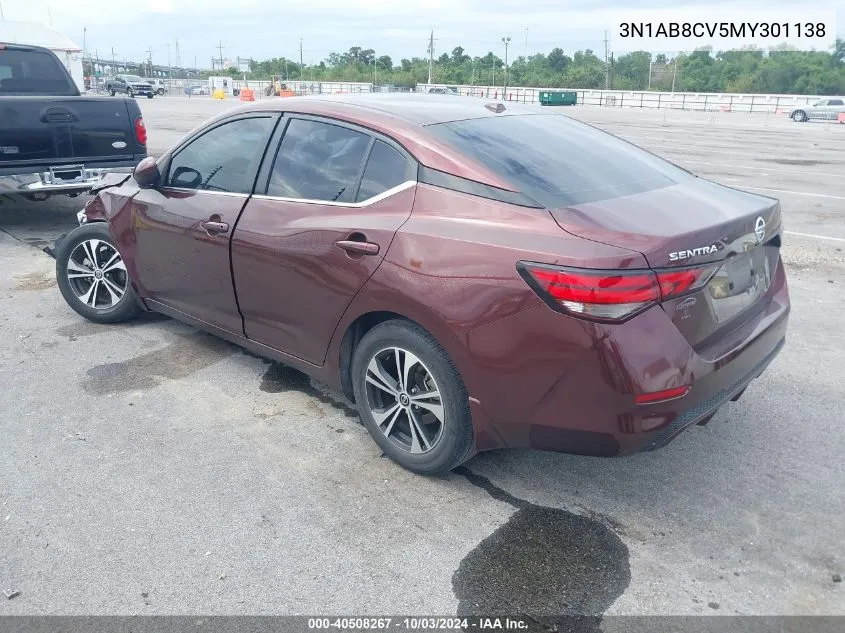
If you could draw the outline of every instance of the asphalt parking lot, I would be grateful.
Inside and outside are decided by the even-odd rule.
[[[66,307],[55,285],[53,260],[40,250],[72,227],[82,199],[27,203],[0,199],[0,391],[0,589],[20,589],[15,599],[0,599],[0,614],[452,614],[501,606],[536,617],[551,613],[630,614],[845,614],[845,587],[834,579],[844,573],[845,455],[845,125],[792,123],[784,116],[575,108],[566,112],[654,151],[707,178],[781,199],[786,230],[785,249],[793,308],[786,348],[759,380],[704,427],[695,427],[661,451],[613,460],[513,450],[481,454],[447,478],[424,478],[407,473],[383,457],[341,397],[299,374],[166,318],[149,316],[127,326],[101,326],[84,321]],[[196,124],[234,103],[176,97],[139,101],[149,129],[151,154],[159,154]]]

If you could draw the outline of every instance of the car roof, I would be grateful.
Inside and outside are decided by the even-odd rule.
[[[457,98],[453,95],[447,95],[427,93],[346,93],[340,94],[296,97],[294,102],[285,105],[296,105],[296,111],[304,111],[308,108],[322,109],[328,104],[341,105],[351,113],[356,111],[359,116],[364,117],[378,113],[385,113],[411,124],[423,126],[462,120],[521,114],[538,114],[537,108],[516,103],[498,101],[492,98],[477,98],[471,97]],[[498,104],[505,106],[505,110],[500,114],[490,110],[484,106]],[[255,107],[261,109],[269,104],[263,101],[257,103]],[[273,109],[279,108],[277,104],[269,107]]]
[[[224,118],[236,114],[267,111],[304,114],[336,119],[368,128],[386,135],[404,146],[422,165],[509,191],[514,191],[513,186],[487,168],[426,131],[426,126],[457,121],[520,115],[554,114],[540,108],[490,99],[421,93],[360,93],[261,99],[227,112],[217,118]],[[503,105],[505,109],[499,112],[486,108],[490,105]]]

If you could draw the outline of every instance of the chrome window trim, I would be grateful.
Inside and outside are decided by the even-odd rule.
[[[199,193],[234,197],[247,198],[252,194],[247,193],[216,191],[212,190],[189,188],[185,188],[169,186],[162,186],[161,189],[171,191],[192,193]]]
[[[258,199],[270,200],[308,204],[354,208],[361,208],[366,207],[381,201],[409,188],[417,185],[417,181],[413,180],[408,180],[396,186],[366,200],[358,202],[345,202],[329,201],[310,199],[275,196],[260,194],[256,194],[251,197]]]

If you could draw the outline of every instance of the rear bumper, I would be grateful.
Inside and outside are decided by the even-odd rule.
[[[761,375],[782,348],[785,342],[785,338],[781,338],[772,351],[760,362],[738,380],[731,385],[718,391],[676,417],[672,422],[655,433],[644,445],[642,451],[648,451],[655,450],[667,444],[679,434],[694,424],[707,420],[723,405],[729,401],[738,397],[753,380]]]
[[[0,174],[0,194],[79,193],[89,190],[104,176],[109,173],[132,173],[138,161],[133,160],[104,167],[68,166],[41,172],[18,174]]]
[[[664,311],[656,307],[620,325],[589,327],[577,339],[561,325],[561,316],[543,306],[470,334],[470,349],[506,337],[506,330],[525,332],[525,340],[510,348],[507,357],[486,359],[492,372],[471,393],[501,445],[597,456],[616,456],[654,450],[667,444],[685,429],[712,416],[722,405],[738,396],[767,367],[783,347],[790,308],[785,273],[780,262],[766,303],[725,337],[719,349],[693,349]],[[689,391],[681,398],[648,404],[636,404],[633,394],[656,392],[689,384]],[[504,367],[519,368],[510,375],[501,376]],[[543,332],[542,343],[531,339]]]

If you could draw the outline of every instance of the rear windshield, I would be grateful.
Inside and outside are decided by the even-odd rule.
[[[70,82],[66,74],[55,57],[42,51],[5,48],[0,48],[0,95],[45,95],[70,96],[78,94],[76,86]]]
[[[432,125],[427,129],[462,153],[486,166],[523,193],[548,208],[557,208],[593,202],[647,191],[673,185],[692,176],[683,170],[622,140],[564,116],[553,114],[492,117]]]

